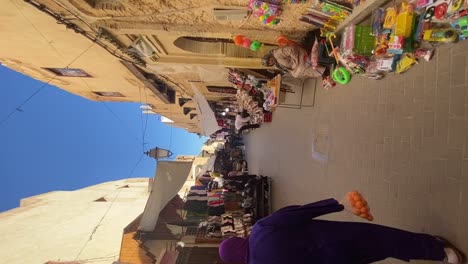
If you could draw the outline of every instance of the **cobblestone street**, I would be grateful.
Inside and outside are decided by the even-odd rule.
[[[368,199],[376,223],[414,231],[442,235],[451,240],[464,251],[468,253],[468,144],[467,69],[468,41],[452,45],[443,45],[436,47],[436,54],[430,62],[421,62],[402,75],[390,75],[380,81],[355,77],[349,85],[339,87],[327,91],[317,87],[315,107],[298,109],[278,108],[273,117],[273,122],[246,135],[247,155],[250,172],[271,176],[273,180],[273,205],[275,210],[290,204],[306,203],[329,197],[341,198],[348,191],[356,189],[364,193]],[[362,221],[355,217],[342,212],[325,217],[332,220]],[[312,158],[312,147],[315,139],[315,150],[328,155],[328,162],[319,162]],[[384,263],[401,263],[394,260],[388,260]]]

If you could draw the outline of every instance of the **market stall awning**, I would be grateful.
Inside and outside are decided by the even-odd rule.
[[[213,171],[215,162],[216,160],[216,156],[214,155],[215,156],[211,156],[207,163],[203,165],[203,166],[197,175],[195,175],[196,177],[194,178],[196,178],[202,175],[208,171]]]
[[[193,83],[191,83],[192,88],[194,92],[194,99],[196,103],[198,115],[200,119],[201,134],[205,136],[209,136],[219,130],[220,128],[218,124],[214,113],[206,99],[203,95]]]
[[[160,213],[167,204],[177,194],[184,184],[191,170],[192,165],[192,161],[158,161],[156,171],[155,178],[152,185],[151,192],[144,210],[138,229],[138,231],[149,232],[154,230]]]

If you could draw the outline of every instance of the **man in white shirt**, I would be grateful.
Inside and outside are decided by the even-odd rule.
[[[258,124],[249,124],[248,122],[250,119],[250,117],[244,117],[242,116],[242,112],[238,112],[236,116],[235,123],[235,127],[239,134],[243,131],[247,129],[251,129],[258,128],[261,126]]]

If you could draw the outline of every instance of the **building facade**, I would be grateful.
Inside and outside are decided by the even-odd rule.
[[[146,203],[148,195],[148,178],[136,178],[109,182],[74,191],[59,191],[46,193],[21,200],[20,207],[0,213],[0,231],[5,242],[0,248],[1,262],[14,264],[35,263],[74,263],[97,263],[108,264],[118,259],[122,237],[122,230],[142,212]]]
[[[195,103],[191,99],[193,95],[192,85],[196,86],[209,101],[221,101],[234,96],[229,91],[228,68],[262,69],[259,58],[275,47],[275,38],[281,34],[294,38],[302,35],[308,29],[298,22],[298,18],[308,5],[286,5],[282,15],[289,18],[273,28],[268,27],[247,13],[247,0],[144,1],[102,0],[11,0],[0,2],[0,35],[0,62],[15,70],[73,93],[95,101],[140,102],[145,105],[144,112],[161,114],[167,123],[196,133],[200,132],[199,121]],[[259,52],[236,46],[231,39],[238,34],[261,41],[265,44]]]

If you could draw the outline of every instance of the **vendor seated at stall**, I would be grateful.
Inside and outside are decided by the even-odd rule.
[[[272,50],[262,58],[262,65],[264,66],[271,67],[275,66],[276,68],[285,73],[289,72],[293,77],[298,78],[318,78],[322,77],[327,74],[326,68],[322,66],[318,66],[314,68],[310,61],[309,55],[305,49],[300,46],[294,45],[289,45],[284,47],[283,47]]]
[[[242,112],[238,112],[238,113],[236,116],[235,123],[235,127],[238,132],[238,134],[243,133],[241,132],[247,129],[253,129],[258,128],[261,126],[258,124],[249,124],[250,117],[247,113],[247,116],[244,117]]]

